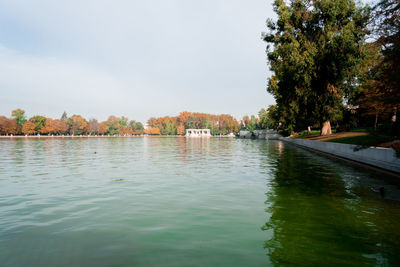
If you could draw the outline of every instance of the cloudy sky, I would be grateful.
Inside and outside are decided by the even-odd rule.
[[[270,0],[152,0],[146,1],[124,0],[73,0],[65,1],[43,0],[0,0],[0,115],[10,116],[11,109],[23,108],[29,116],[39,114],[58,119],[64,110],[70,115],[80,114],[87,118],[106,119],[108,115],[124,116],[144,122],[151,116],[178,115],[180,111],[189,111],[213,113],[227,113],[239,118],[247,114],[256,114],[260,108],[273,104],[274,100],[265,90],[269,74],[265,51],[266,44],[261,40],[261,33],[266,30],[265,22],[267,17],[274,17]]]

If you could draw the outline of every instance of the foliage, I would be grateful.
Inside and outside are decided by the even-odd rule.
[[[14,134],[12,135],[18,134],[20,133],[20,129],[21,129],[15,120],[9,119],[4,116],[0,116],[0,133],[1,135],[5,135]]]
[[[19,127],[23,127],[21,126],[26,122],[25,111],[21,109],[18,108],[18,109],[12,111],[11,115],[12,117],[15,121]]]
[[[129,119],[127,117],[123,116],[122,115],[119,119],[119,124],[122,126],[127,127],[128,125],[128,123]]]
[[[373,125],[376,131],[381,121],[386,125],[390,124],[389,128],[393,128],[391,134],[400,135],[400,129],[395,129],[399,127],[399,123],[395,116],[400,107],[400,73],[398,67],[400,63],[400,2],[393,0],[380,0],[374,8],[371,25],[372,31],[372,37],[376,40],[368,46],[368,57],[362,69],[362,74],[361,85],[356,100],[360,107],[360,111],[363,117],[370,117],[369,126]]]
[[[51,119],[52,118],[47,118],[44,127],[41,128],[40,133],[43,134],[52,134],[56,133],[56,129],[55,120]]]
[[[30,121],[26,121],[23,125],[22,129],[22,133],[26,135],[30,135],[35,134],[37,133],[36,128],[36,124]]]
[[[120,126],[118,130],[119,134],[125,135],[129,135],[133,133],[132,132],[131,128],[130,128],[126,126]]]
[[[364,56],[364,41],[368,16],[368,9],[357,6],[353,0],[341,0],[307,1],[293,0],[288,4],[282,0],[275,0],[274,9],[279,19],[275,22],[269,20],[267,24],[270,32],[264,35],[264,40],[269,44],[267,49],[270,68],[275,74],[269,79],[268,92],[274,95],[277,105],[277,110],[282,126],[290,131],[298,130],[317,123],[321,125],[326,121],[331,121],[340,109],[344,99],[352,94],[355,76],[358,65]]]
[[[65,134],[67,131],[67,125],[65,121],[59,120],[55,120],[50,118],[46,118],[45,123],[43,127],[42,126],[38,132],[38,128],[37,124],[44,120],[42,119],[44,118],[35,118],[24,123],[22,129],[22,133],[26,135],[30,135],[39,133],[44,134]]]
[[[131,120],[129,123],[129,126],[132,132],[132,134],[139,135],[139,134],[143,134],[143,132],[144,128],[142,123],[140,122],[136,122],[135,120]]]
[[[128,117],[122,116],[119,118],[113,115],[109,116],[107,120],[99,123],[96,119],[93,118],[88,121],[80,115],[74,115],[68,118],[66,112],[64,112],[60,119],[53,119],[38,115],[32,117],[27,121],[24,116],[25,112],[21,109],[17,109],[12,112],[13,120],[0,115],[0,135],[14,135],[22,133],[26,135],[38,134],[39,133],[45,135],[59,135],[63,134],[78,135],[94,135],[98,134],[101,135],[108,134],[112,135],[117,134],[127,135],[136,134],[136,135],[143,134],[144,129],[143,124],[134,120],[129,121]],[[25,121],[20,127],[17,122]]]
[[[39,133],[43,126],[44,127],[46,123],[46,117],[39,115],[37,115],[32,117],[28,120],[31,122],[35,124],[35,130],[38,134]]]
[[[237,132],[239,129],[239,124],[237,120],[230,115],[225,114],[217,115],[203,113],[189,112],[180,112],[179,116],[173,117],[168,116],[157,118],[150,118],[148,121],[148,126],[154,128],[158,128],[161,134],[166,135],[174,135],[178,134],[181,135],[185,134],[185,129],[210,129],[211,134],[215,135],[220,134],[227,134],[233,132]]]
[[[99,123],[99,125],[98,134],[103,135],[107,132],[109,127],[108,128],[107,122],[103,122]]]
[[[67,121],[69,132],[72,135],[78,135],[87,134],[89,129],[89,125],[88,123],[82,116],[78,115],[74,115],[69,118],[68,119]]]
[[[60,119],[60,120],[65,121],[69,120],[68,119],[67,113],[64,111]]]
[[[161,133],[159,128],[153,127],[149,126],[151,127],[147,127],[144,131],[145,134],[154,135],[160,135]]]
[[[253,131],[259,128],[259,119],[257,118],[253,115],[249,118],[249,116],[247,115],[243,117],[242,122],[244,128],[251,132],[255,132]]]
[[[274,120],[272,117],[272,115],[269,109],[270,109],[271,106],[267,109],[262,108],[258,113],[259,119],[260,128],[265,129],[271,129],[276,128],[275,125]]]
[[[109,116],[106,122],[107,126],[108,126],[108,130],[107,130],[106,134],[110,135],[114,135],[119,134],[119,132],[118,130],[121,125],[119,123],[120,119],[117,117],[113,115]]]
[[[88,123],[89,125],[89,133],[90,135],[97,134],[99,131],[99,124],[97,120],[98,119],[91,118],[93,119],[90,119]]]
[[[399,70],[400,62],[400,2],[396,0],[380,0],[374,8],[374,35],[378,38],[376,42],[382,49],[381,51],[383,58],[379,63],[376,71],[378,75],[378,79],[385,81],[382,90],[391,95],[392,96],[386,99],[386,103],[400,103],[400,74]]]

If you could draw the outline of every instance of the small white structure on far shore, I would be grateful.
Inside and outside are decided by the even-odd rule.
[[[186,137],[211,137],[210,129],[186,129]]]

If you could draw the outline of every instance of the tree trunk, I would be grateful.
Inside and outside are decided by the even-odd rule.
[[[324,122],[323,122],[321,130],[321,136],[326,135],[328,135],[332,134],[331,128],[330,121],[326,121]]]
[[[308,126],[307,131],[308,135],[311,135],[311,128],[312,127]]]
[[[376,113],[374,128],[376,132],[378,119],[379,114],[378,110]]]

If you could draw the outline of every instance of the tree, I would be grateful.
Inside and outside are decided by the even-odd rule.
[[[37,127],[36,124],[30,121],[27,121],[23,124],[22,129],[23,134],[28,135],[32,134],[32,135],[37,133],[36,128]]]
[[[144,132],[145,133],[151,135],[159,135],[161,134],[160,129],[159,129],[155,127],[149,127],[145,129]]]
[[[268,111],[268,110],[263,108],[263,109],[260,110],[258,114],[260,122],[259,124],[262,129],[268,129],[273,128],[271,116]]]
[[[41,128],[40,133],[43,134],[62,134],[66,133],[67,129],[67,125],[66,121],[62,120],[56,120],[49,118],[47,118],[44,127]]]
[[[136,120],[132,120],[129,122],[129,126],[132,131],[132,134],[137,134],[135,135],[142,134],[144,129],[144,128],[142,123],[138,122],[134,121]]]
[[[254,132],[258,127],[258,119],[253,115],[251,115],[250,119],[248,115],[245,115],[242,120],[244,125],[244,128],[251,132]]]
[[[377,65],[375,70],[378,75],[377,80],[383,80],[385,83],[381,86],[380,90],[390,94],[391,97],[386,98],[386,103],[392,104],[396,104],[400,103],[400,74],[399,70],[400,62],[400,1],[396,0],[380,0],[374,8],[373,25],[373,32],[377,39],[376,43],[380,45],[381,49],[382,59]]]
[[[12,117],[15,121],[19,127],[23,127],[21,126],[26,122],[25,111],[21,109],[15,109],[17,110],[13,110],[11,114]]]
[[[65,134],[67,132],[68,128],[67,121],[63,120],[54,120],[54,130],[56,134]]]
[[[122,127],[123,126],[127,127],[128,125],[128,123],[129,119],[127,117],[123,116],[122,115],[120,119],[119,117],[119,123]]]
[[[43,134],[54,134],[56,131],[56,124],[55,120],[51,119],[52,118],[47,118],[44,127],[41,128],[40,133]]]
[[[268,90],[275,98],[281,122],[289,131],[294,131],[319,122],[322,135],[330,133],[330,123],[346,97],[352,93],[357,66],[364,57],[365,36],[367,32],[368,9],[356,5],[353,0],[313,0],[307,1],[293,0],[288,4],[282,0],[275,0],[274,9],[279,19],[275,22],[269,20],[267,24],[270,33],[264,34],[264,40],[268,43],[267,52],[270,68],[274,73],[268,83]]]
[[[60,119],[60,120],[65,121],[69,120],[68,119],[67,113],[64,111]]]
[[[135,126],[136,130],[143,131],[144,129],[144,127],[142,123],[141,122],[137,122],[136,124],[136,128]]]
[[[166,135],[173,135],[177,134],[181,135],[185,133],[185,129],[197,128],[198,129],[209,129],[213,135],[220,134],[225,134],[238,131],[240,126],[238,121],[230,115],[226,114],[215,115],[203,113],[191,112],[185,112],[180,113],[178,117],[172,117],[168,116],[157,118],[150,118],[147,123],[149,127],[155,128],[159,129],[161,134]]]
[[[0,116],[0,134],[3,135],[7,135],[11,134],[15,135],[20,133],[20,129],[21,129],[16,122],[17,121],[4,117],[6,116]]]
[[[363,75],[360,88],[360,92],[358,100],[361,110],[365,112],[361,115],[374,116],[374,128],[377,129],[378,121],[379,118],[386,119],[386,126],[390,123],[394,135],[400,134],[400,124],[396,117],[397,110],[400,108],[400,73],[398,67],[400,64],[400,2],[393,0],[380,0],[374,8],[371,26],[372,28],[372,37],[376,40],[368,46],[369,57],[367,62],[363,68]]]
[[[5,135],[8,134],[8,124],[9,119],[4,116],[0,116],[0,133],[1,135]]]
[[[99,125],[98,134],[103,135],[108,131],[109,127],[108,128],[107,122],[101,122]]]
[[[244,115],[246,116],[243,116],[242,120],[242,124],[243,128],[247,130],[247,126],[249,125],[250,121],[250,119],[248,115]]]
[[[184,135],[185,133],[185,128],[183,124],[179,124],[177,128],[177,134],[180,135]]]
[[[78,115],[73,115],[72,117],[68,118],[67,124],[68,124],[70,134],[75,135],[79,135],[87,133],[89,128],[89,124],[88,123],[82,116]]]
[[[99,130],[99,124],[97,120],[93,118],[89,120],[89,133],[90,135],[95,134],[97,134]]]
[[[129,127],[125,126],[120,126],[119,130],[118,130],[120,134],[124,135],[128,135],[132,134],[132,131]]]
[[[31,122],[35,124],[35,130],[38,134],[39,133],[43,126],[44,127],[46,123],[46,117],[39,115],[37,115],[32,117],[28,120]]]
[[[121,125],[119,123],[120,119],[117,117],[113,115],[110,115],[107,120],[106,123],[108,127],[107,134],[112,135],[119,134],[119,131],[118,131]]]

